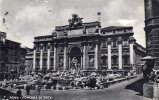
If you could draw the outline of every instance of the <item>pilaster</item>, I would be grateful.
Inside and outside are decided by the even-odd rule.
[[[50,43],[48,43],[47,48],[47,70],[51,69],[50,68]]]
[[[40,70],[42,70],[43,64],[43,44],[40,44]]]
[[[118,39],[118,47],[119,57],[118,61],[119,59],[118,63],[119,61],[118,65],[119,63],[119,69],[122,69],[122,38],[120,36]]]
[[[34,47],[33,56],[33,71],[35,71],[36,65],[36,45],[34,43]]]
[[[68,59],[67,54],[67,40],[65,40],[64,43],[64,70],[68,69],[67,68],[67,57]]]
[[[96,39],[95,44],[95,57],[94,64],[96,71],[99,67],[99,43],[98,39]]]
[[[82,45],[83,47],[83,70],[87,69],[86,68],[88,59],[87,58],[87,41],[83,41]]]
[[[53,65],[55,71],[57,68],[57,44],[58,43],[54,42],[54,48],[53,46],[54,50],[54,67]]]
[[[111,70],[111,66],[112,68],[111,63],[111,38],[108,38],[107,45],[108,43],[108,70]]]
[[[130,54],[130,64],[133,65],[134,63],[134,41],[135,41],[134,37],[130,36],[132,37],[129,37],[129,42]]]

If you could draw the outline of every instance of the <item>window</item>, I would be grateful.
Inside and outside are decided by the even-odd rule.
[[[46,45],[42,46],[44,47],[44,51],[48,50],[47,49],[47,46]]]
[[[112,46],[115,47],[117,46],[117,42],[115,40],[112,42]]]
[[[123,46],[128,46],[128,41],[126,40],[123,41]]]
[[[124,65],[130,64],[129,63],[129,56],[127,55],[125,56],[124,57]]]
[[[8,54],[9,52],[8,53],[9,50],[10,49],[4,51],[6,52],[4,53]]]
[[[15,51],[15,55],[18,55],[18,53],[19,52]]]
[[[112,59],[112,64],[116,65],[117,63],[117,56],[113,56]]]
[[[45,57],[43,60],[43,65],[46,66],[47,59]]]
[[[40,60],[38,59],[36,59],[37,65],[38,67],[40,64]]]
[[[16,61],[14,62],[18,62],[18,58],[13,59]]]
[[[106,66],[106,56],[102,56],[101,59],[101,64],[104,66]]]
[[[8,49],[8,54],[12,54],[12,50],[10,49]]]
[[[5,61],[8,62],[8,57],[5,57]]]
[[[37,45],[36,50],[39,51],[40,49],[39,45],[38,47]]]
[[[102,45],[103,48],[107,47],[107,45],[106,40],[103,40]]]
[[[52,46],[51,43],[49,49],[52,50]]]
[[[50,61],[50,65],[53,66],[54,61],[53,60],[55,59],[51,58]]]

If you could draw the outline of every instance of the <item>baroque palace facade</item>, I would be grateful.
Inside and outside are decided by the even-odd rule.
[[[82,18],[78,17],[78,15],[74,14],[73,16],[72,14],[72,19],[69,19],[69,25],[61,26],[57,26],[56,25],[55,30],[51,35],[39,36],[35,37],[34,40],[34,49],[26,55],[26,66],[33,67],[31,68],[35,71],[40,71],[44,72],[62,70],[62,71],[69,70],[69,71],[73,70],[87,72],[100,72],[104,71],[107,73],[112,73],[125,74],[131,70],[132,70],[134,66],[136,63],[140,63],[139,61],[141,57],[145,56],[145,48],[144,48],[140,45],[136,43],[135,39],[133,37],[133,27],[113,26],[102,28],[100,22],[97,21],[93,22],[86,23],[82,23]]]

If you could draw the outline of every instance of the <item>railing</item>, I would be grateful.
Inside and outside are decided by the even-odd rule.
[[[108,81],[103,84],[107,86],[108,86],[118,83],[128,80],[138,77],[136,76],[129,76],[131,77],[119,78],[121,79],[116,79],[112,81]]]
[[[130,64],[125,64],[123,67],[123,69],[130,69],[130,67],[131,69]]]

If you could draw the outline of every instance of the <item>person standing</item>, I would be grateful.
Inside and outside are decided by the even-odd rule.
[[[19,99],[20,100],[22,99],[22,93],[20,89],[20,87],[18,91],[17,90],[17,95]]]
[[[30,93],[30,86],[28,84],[26,88],[27,94],[28,96]]]
[[[37,91],[38,91],[38,95],[40,95],[41,87],[39,84]]]

